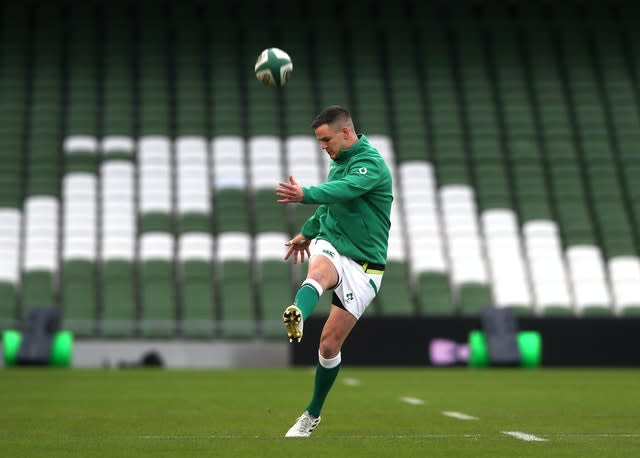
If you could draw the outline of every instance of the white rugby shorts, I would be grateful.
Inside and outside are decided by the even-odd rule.
[[[335,267],[338,274],[338,283],[334,288],[334,292],[342,303],[342,306],[358,320],[377,294],[380,288],[383,276],[381,272],[373,273],[366,272],[362,265],[347,257],[340,254],[329,241],[314,239],[310,245],[310,251],[311,257],[319,255],[324,256],[332,262]]]

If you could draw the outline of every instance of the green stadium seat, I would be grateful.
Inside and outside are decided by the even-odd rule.
[[[417,283],[417,299],[419,303],[421,315],[426,316],[451,316],[455,314],[453,307],[453,300],[451,293],[448,274],[444,273],[428,271],[425,271],[418,274],[416,281]]]
[[[1,156],[0,160],[2,160],[4,165],[0,173],[0,208],[20,208],[23,198],[23,166],[20,161],[12,157]]]
[[[298,17],[292,17],[292,9],[299,3],[293,3],[281,17],[283,22],[281,30],[282,49],[286,50],[294,62],[294,76],[287,84],[286,90],[281,91],[284,105],[283,120],[284,120],[286,136],[299,135],[307,135],[311,132],[310,123],[316,114],[315,93],[311,71],[313,67],[313,53],[310,46],[312,30],[309,23],[305,19]]]
[[[162,10],[145,3],[136,3],[133,7],[135,11],[138,23],[138,42],[136,59],[138,82],[138,118],[140,134],[144,136],[165,136],[171,134],[170,117],[170,74],[169,55],[166,51],[170,43],[167,17]]]
[[[179,239],[177,272],[180,286],[178,290],[180,294],[181,316],[179,323],[182,335],[189,337],[197,337],[201,338],[214,336],[216,319],[215,314],[215,293],[213,285],[214,280],[213,261],[213,240],[210,234],[206,233],[191,232],[182,234]]]
[[[410,29],[400,29],[388,37],[388,46],[386,55],[387,65],[392,95],[391,101],[396,131],[395,135],[397,156],[399,161],[415,159],[424,160],[431,158],[428,148],[428,125],[425,115],[419,76],[415,60],[417,54],[412,38]]]
[[[490,289],[486,284],[472,281],[466,281],[456,289],[456,298],[460,315],[465,316],[479,316],[484,309],[493,305],[493,300]]]
[[[21,242],[20,231],[22,216],[21,212],[16,208],[0,208],[0,298],[0,322],[5,326],[13,326],[15,321],[18,317],[18,292],[20,265],[19,263]]]
[[[241,55],[237,49],[237,42],[228,38],[239,36],[241,28],[235,19],[220,14],[219,6],[206,8],[205,28],[209,31],[209,38],[207,47],[209,56],[206,73],[209,77],[209,95],[211,115],[208,130],[214,138],[220,136],[235,136],[243,134],[245,120],[243,92],[242,88],[244,84],[240,72],[240,68],[244,68],[245,63],[241,63]]]
[[[135,198],[136,194],[135,169],[133,158],[133,140],[125,136],[107,136],[102,143],[102,162],[100,166],[101,199],[100,206],[101,229],[99,282],[100,286],[99,302],[101,307],[100,332],[107,337],[118,337],[133,336],[137,331],[137,270],[134,265],[136,246],[137,223]]]
[[[637,109],[640,51],[634,8],[624,5],[583,4],[440,4],[410,1],[361,9],[351,2],[340,7],[360,32],[293,1],[257,7],[247,4],[212,6],[190,1],[158,8],[150,3],[85,4],[63,9],[59,4],[3,4],[0,16],[0,306],[0,323],[11,323],[27,307],[42,303],[59,305],[66,326],[82,337],[281,338],[280,312],[306,274],[306,265],[290,265],[266,246],[292,237],[317,207],[312,205],[277,205],[272,188],[292,174],[305,186],[324,182],[330,161],[318,145],[309,124],[320,108],[336,103],[350,107],[358,126],[388,160],[396,186],[388,264],[381,291],[368,313],[383,316],[476,316],[486,305],[515,306],[524,314],[542,316],[630,316],[638,314],[637,267],[640,238],[640,114]],[[258,83],[250,65],[266,46],[280,46],[292,55],[295,71],[285,90],[271,90]],[[158,233],[172,241],[161,257],[137,258]],[[241,239],[241,255],[233,255],[218,242]],[[313,315],[327,315],[331,292],[322,297]],[[273,22],[258,21],[269,13]]]
[[[382,64],[376,44],[377,33],[375,28],[365,26],[368,22],[366,18],[367,9],[363,9],[353,18],[356,28],[359,24],[363,26],[358,28],[358,33],[352,33],[352,28],[346,29],[346,34],[349,40],[358,52],[350,54],[350,64],[360,70],[351,74],[354,94],[353,111],[356,116],[361,130],[372,134],[389,135],[390,121],[387,116],[388,110],[385,100],[385,81],[382,75]]]
[[[118,259],[114,257],[102,261],[100,272],[101,293],[100,298],[102,306],[101,327],[101,334],[107,337],[130,337],[135,334],[137,327],[137,310],[136,303],[137,279],[136,270],[132,261],[124,259]]]
[[[96,266],[95,261],[76,259],[70,259],[62,263],[61,282],[61,294],[63,318],[63,328],[72,331],[77,337],[86,337],[95,335],[97,285]]]
[[[250,238],[247,233],[235,232],[227,232],[219,234],[217,241],[217,249],[216,266],[221,304],[221,336],[225,338],[248,338],[256,335],[256,314],[254,296],[252,268],[250,253]]]
[[[97,178],[94,172],[72,172],[65,175],[63,183],[63,221],[61,286],[60,291],[62,308],[63,326],[79,336],[90,336],[94,334],[96,325],[97,293],[96,265],[98,241]]]
[[[162,232],[149,232],[141,235],[140,239],[139,278],[141,314],[140,328],[143,336],[148,337],[172,337],[175,333],[177,313],[176,308],[176,297],[174,263],[174,240],[171,234]]]
[[[216,229],[217,233],[228,232],[249,232],[249,208],[250,203],[248,194],[247,175],[245,159],[244,142],[240,137],[222,136],[213,139],[212,146],[213,198],[214,202],[212,206]]]
[[[66,138],[64,142],[65,162],[65,173],[91,173],[95,175],[97,172],[97,161],[98,143],[95,136],[87,135],[71,135]]]
[[[68,56],[69,68],[67,80],[68,84],[68,92],[66,118],[67,135],[85,135],[96,136],[98,129],[98,79],[97,18],[95,5],[83,4],[73,8],[69,12],[69,27]]]
[[[347,55],[343,44],[346,40],[344,28],[339,24],[327,20],[320,15],[313,16],[310,31],[312,35],[312,48],[315,52],[312,62],[315,62],[317,89],[317,97],[321,108],[334,104],[338,104],[347,107],[352,107],[352,95],[350,89],[350,83],[345,70],[348,64]],[[334,40],[325,40],[325,36],[333,36]]]
[[[141,232],[153,232],[158,231],[171,232],[173,228],[172,220],[173,210],[173,171],[171,147],[168,137],[162,136],[146,136],[139,139],[138,156],[139,210],[141,218]],[[145,219],[150,216],[151,221]]]
[[[56,5],[48,4],[35,9],[33,27],[34,33],[31,66],[32,77],[31,82],[31,108],[29,112],[30,129],[27,133],[27,146],[28,158],[26,174],[27,178],[27,196],[43,195],[58,196],[60,189],[60,157],[62,141],[61,120],[63,115],[62,94],[64,84],[62,71],[63,65],[62,11]]]
[[[132,137],[134,128],[134,81],[135,69],[133,65],[134,16],[124,3],[109,3],[104,6],[103,68],[102,126],[105,137],[117,136]]]
[[[194,232],[211,232],[211,216],[212,212],[211,203],[211,175],[209,165],[209,156],[207,152],[207,142],[203,137],[196,136],[180,137],[175,141],[175,168],[177,233]]]
[[[44,306],[56,304],[58,263],[59,249],[58,245],[59,223],[58,219],[59,205],[57,198],[44,196],[32,196],[25,201],[24,212],[25,229],[24,234],[24,257],[22,281],[22,301],[23,307]]]
[[[254,216],[254,229],[255,233],[276,232],[288,232],[287,215],[285,205],[277,204],[274,190],[278,182],[283,181],[285,177],[282,165],[283,146],[279,138],[272,136],[260,136],[249,139],[249,164],[250,186],[252,191],[253,205],[252,212]]]
[[[418,43],[417,49],[422,50],[417,59],[423,63],[419,68],[422,76],[422,89],[425,94],[425,99],[428,103],[428,114],[431,127],[431,136],[433,144],[432,158],[440,185],[452,185],[469,183],[470,179],[469,167],[465,152],[462,124],[461,105],[456,87],[453,62],[449,49],[448,32],[443,23],[430,15],[423,18],[415,18],[419,23],[416,31]]]
[[[220,233],[226,232],[245,231],[249,231],[249,197],[247,191],[236,189],[219,190],[215,194],[215,216],[217,223],[217,231]]]
[[[284,310],[293,300],[294,294],[291,281],[290,264],[284,261],[286,250],[284,243],[289,239],[285,232],[263,232],[257,234],[255,239],[257,276],[260,308],[260,324],[262,335],[268,338],[282,338],[284,334],[284,327],[282,321],[282,314]]]
[[[0,280],[0,294],[3,298],[0,311],[0,325],[8,329],[16,326],[18,319],[17,313],[18,293],[18,289],[15,282],[3,279],[4,280]]]
[[[175,56],[174,67],[176,72],[173,76],[175,87],[175,113],[176,131],[179,136],[202,136],[207,132],[206,119],[207,119],[205,77],[205,33],[203,24],[198,17],[197,5],[190,2],[180,3],[171,3],[170,25],[175,31]]]
[[[55,281],[54,274],[51,270],[43,269],[29,269],[23,273],[21,282],[22,292],[22,301],[24,307],[31,308],[46,305],[55,304]]]
[[[395,260],[393,255],[388,259],[381,287],[376,298],[379,304],[380,310],[377,312],[382,316],[394,316],[392,317],[412,316],[416,314],[416,307],[411,294],[409,280],[410,276],[405,262]]]
[[[282,112],[281,106],[278,102],[278,90],[266,90],[264,86],[258,83],[254,73],[248,71],[239,74],[239,77],[245,76],[244,92],[247,110],[245,122],[247,135],[251,137],[267,135],[280,135],[282,126],[281,120]],[[262,50],[266,48],[265,43],[269,43],[277,47],[277,43],[274,43],[271,37],[272,31],[272,23],[268,21],[256,20],[251,27],[244,28],[244,42],[238,46],[237,53],[253,64]],[[256,14],[257,10],[251,10],[252,16]]]
[[[285,206],[281,204],[276,203],[273,190],[267,190],[265,189],[254,193],[254,201],[255,229],[257,233],[272,232],[288,232],[287,215]]]

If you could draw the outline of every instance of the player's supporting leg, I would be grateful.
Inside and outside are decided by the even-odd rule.
[[[320,413],[325,400],[336,378],[340,368],[341,358],[341,354],[329,359],[323,358],[319,351],[319,362],[316,369],[313,396],[307,408],[285,435],[285,437],[309,437],[320,422],[321,418]]]
[[[326,398],[333,385],[341,366],[341,349],[345,340],[357,322],[357,319],[350,313],[344,309],[335,305],[337,297],[334,297],[334,305],[332,305],[328,318],[323,328],[321,336],[318,356],[319,360],[316,370],[313,392],[313,396],[306,410],[314,417],[319,417]]]
[[[314,417],[319,418],[321,413],[322,408],[328,394],[332,387],[340,369],[341,363],[341,355],[340,351],[334,358],[323,358],[319,351],[319,360],[316,369],[314,384],[313,395],[309,404],[305,410]]]

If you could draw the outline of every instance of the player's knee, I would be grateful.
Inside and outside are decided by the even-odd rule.
[[[332,273],[326,269],[317,268],[310,271],[306,278],[313,279],[326,290],[334,286],[336,282],[335,277],[336,276],[332,276]]]
[[[325,358],[332,358],[336,356],[340,352],[341,348],[341,341],[334,336],[330,335],[323,335],[321,338],[319,348],[320,355]]]
[[[310,268],[307,277],[316,281],[325,289],[333,287],[337,282],[337,273],[332,263],[323,256],[315,256],[311,262],[310,260]]]

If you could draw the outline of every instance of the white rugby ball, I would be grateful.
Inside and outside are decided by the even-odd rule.
[[[278,48],[271,47],[266,49],[261,52],[257,59],[254,67],[256,78],[268,87],[283,87],[292,76],[293,68],[293,63],[288,53]]]

